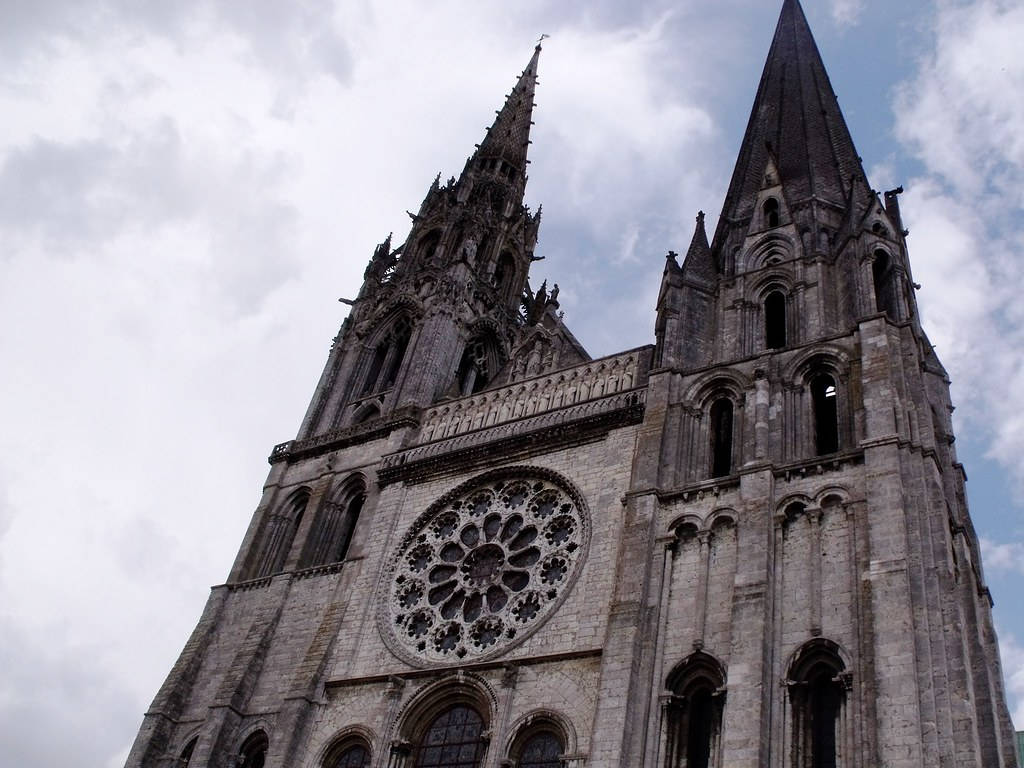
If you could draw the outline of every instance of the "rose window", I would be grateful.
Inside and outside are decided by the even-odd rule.
[[[589,532],[587,522],[573,496],[557,482],[536,476],[520,475],[513,478],[485,481],[460,489],[422,516],[407,534],[390,568],[387,634],[417,660],[458,662],[495,653],[532,632],[555,608],[567,592],[580,566]]]

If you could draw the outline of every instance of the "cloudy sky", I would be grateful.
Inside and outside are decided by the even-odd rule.
[[[8,765],[121,766],[146,708],[197,619],[210,586],[223,581],[260,493],[270,447],[293,436],[346,308],[336,299],[354,295],[373,246],[393,230],[399,240],[435,174],[456,175],[543,33],[551,35],[541,60],[528,201],[545,207],[535,278],[559,282],[567,320],[594,356],[653,341],[654,302],[666,250],[685,250],[696,210],[704,208],[715,223],[781,2],[758,0],[580,0],[499,2],[390,0],[0,0],[0,323],[0,388],[0,738]],[[1024,384],[1024,119],[1024,7],[1013,0],[806,0],[806,9],[874,188],[907,187],[902,202],[925,325],[954,380],[959,454],[968,468],[973,515],[984,545],[1014,717],[1024,729],[1024,416],[1015,399]]]

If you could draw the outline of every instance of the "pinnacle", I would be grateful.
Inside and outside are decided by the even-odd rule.
[[[700,277],[713,282],[717,277],[717,270],[714,263],[705,228],[705,215],[703,211],[699,211],[696,218],[696,225],[693,237],[682,266],[683,271],[693,276]]]

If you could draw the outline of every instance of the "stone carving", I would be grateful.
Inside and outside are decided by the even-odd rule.
[[[457,400],[429,410],[424,418],[421,442],[436,440],[570,406],[585,401],[604,397],[633,388],[636,382],[638,357],[634,350],[617,356],[588,362],[576,367]]]
[[[388,610],[381,615],[382,630],[401,655],[417,662],[458,663],[492,656],[529,635],[554,611],[572,585],[584,557],[590,524],[574,495],[561,483],[540,470],[478,480],[435,505],[412,526],[396,552],[386,576]]]

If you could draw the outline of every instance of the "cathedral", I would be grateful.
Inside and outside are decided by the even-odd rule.
[[[686,254],[665,258],[651,344],[593,360],[562,319],[556,287],[530,285],[541,216],[523,203],[540,46],[457,179],[430,185],[404,242],[377,245],[295,439],[273,447],[265,487],[226,582],[214,587],[199,622],[145,716],[127,768],[962,768],[1011,768],[1017,756],[986,587],[952,432],[949,379],[921,327],[897,190],[879,194],[870,187],[799,1],[785,0],[717,227],[709,236],[701,213]]]

